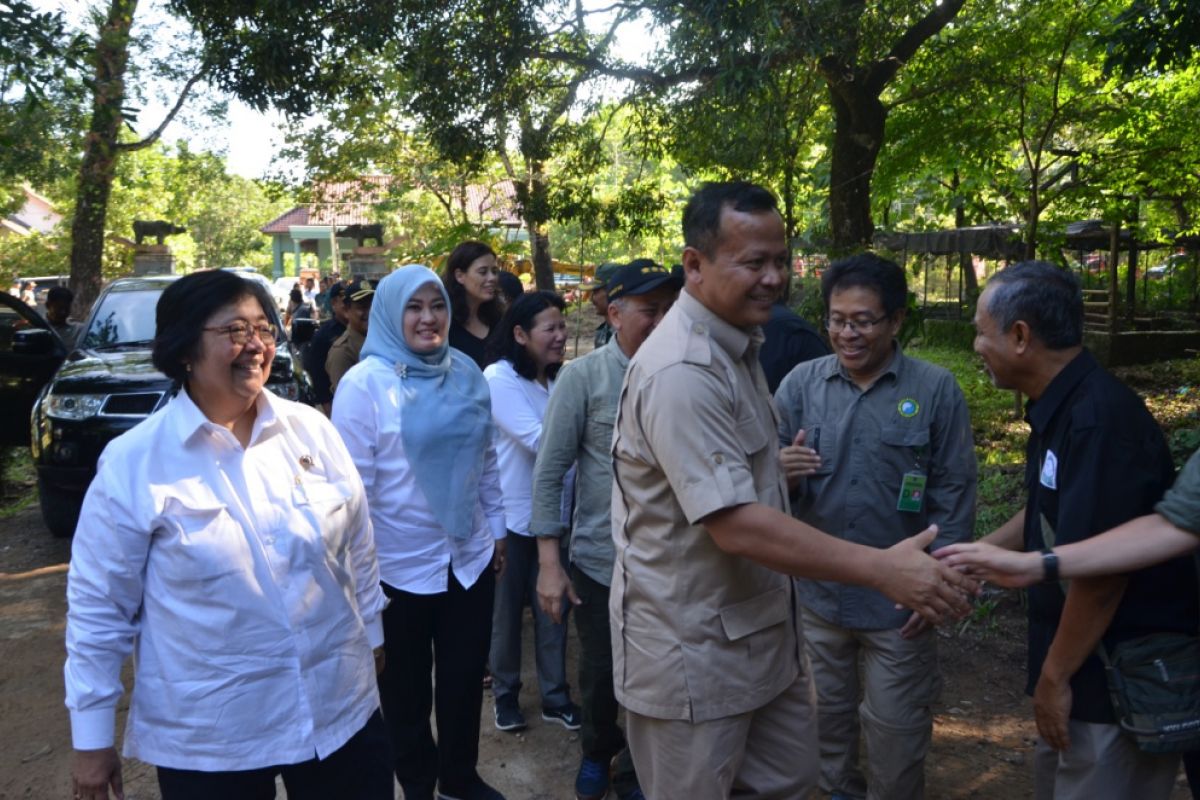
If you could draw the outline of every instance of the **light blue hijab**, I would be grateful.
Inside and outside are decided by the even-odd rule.
[[[411,263],[382,278],[374,295],[362,357],[380,359],[393,368],[400,379],[401,436],[409,464],[435,518],[452,538],[464,539],[471,536],[485,454],[492,437],[492,419],[488,384],[474,361],[445,342],[431,353],[414,353],[403,335],[404,309],[415,291],[429,283],[436,285],[450,311],[450,301],[439,276],[427,267]]]

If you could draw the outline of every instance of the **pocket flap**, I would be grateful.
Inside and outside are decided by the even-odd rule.
[[[880,438],[883,444],[895,446],[920,447],[930,444],[930,432],[928,428],[919,428],[903,426],[886,426],[881,429]]]
[[[772,438],[772,432],[768,430],[762,420],[755,417],[739,419],[736,424],[736,430],[737,436],[743,447],[743,452],[750,454],[757,453],[767,446]]]
[[[783,586],[746,600],[720,609],[719,613],[726,636],[731,641],[735,641],[746,636],[786,621],[790,613],[790,592]]]
[[[302,482],[293,493],[293,500],[295,504],[300,506],[309,505],[332,510],[346,504],[351,498],[349,489],[336,482]]]

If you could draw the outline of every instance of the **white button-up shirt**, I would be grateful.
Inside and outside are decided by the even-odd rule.
[[[543,420],[554,381],[544,386],[536,381],[521,378],[507,359],[488,365],[484,372],[490,387],[493,419],[496,425],[495,438],[507,528],[514,533],[529,536],[532,507],[532,493],[533,471],[541,437]]]
[[[471,536],[463,539],[452,538],[435,518],[408,459],[401,434],[403,422],[400,405],[401,379],[393,368],[378,358],[366,358],[348,371],[339,382],[331,417],[363,479],[369,501],[382,579],[392,587],[416,594],[435,594],[448,590],[448,566],[463,587],[470,588],[490,565],[496,541],[505,537],[504,516],[495,447],[489,444],[485,454]]]
[[[372,533],[361,481],[336,431],[318,411],[261,392],[249,445],[244,449],[230,431],[211,423],[183,391],[167,407],[107,445],[86,497],[74,540],[68,580],[66,691],[76,749],[111,747],[123,660],[136,648],[134,688],[124,741],[124,754],[159,766],[210,771],[242,770],[329,756],[360,730],[379,705],[372,648],[383,644],[381,614],[386,602],[380,587]]]

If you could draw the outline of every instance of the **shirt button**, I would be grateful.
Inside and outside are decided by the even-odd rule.
[[[850,484],[853,485],[857,485],[858,481],[856,478],[855,479],[851,479]]]
[[[714,455],[714,462],[717,464],[723,464],[724,459],[722,454],[719,453]]]
[[[848,524],[848,528],[850,529],[854,529],[856,526],[857,525],[853,522],[852,522]]]
[[[859,437],[855,437],[853,440],[853,441],[855,444],[859,444],[860,443],[860,439]]]

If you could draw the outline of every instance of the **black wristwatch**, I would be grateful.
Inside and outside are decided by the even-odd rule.
[[[1042,558],[1043,572],[1042,583],[1048,583],[1058,582],[1059,578],[1059,560],[1052,548],[1047,547],[1041,550]]]

